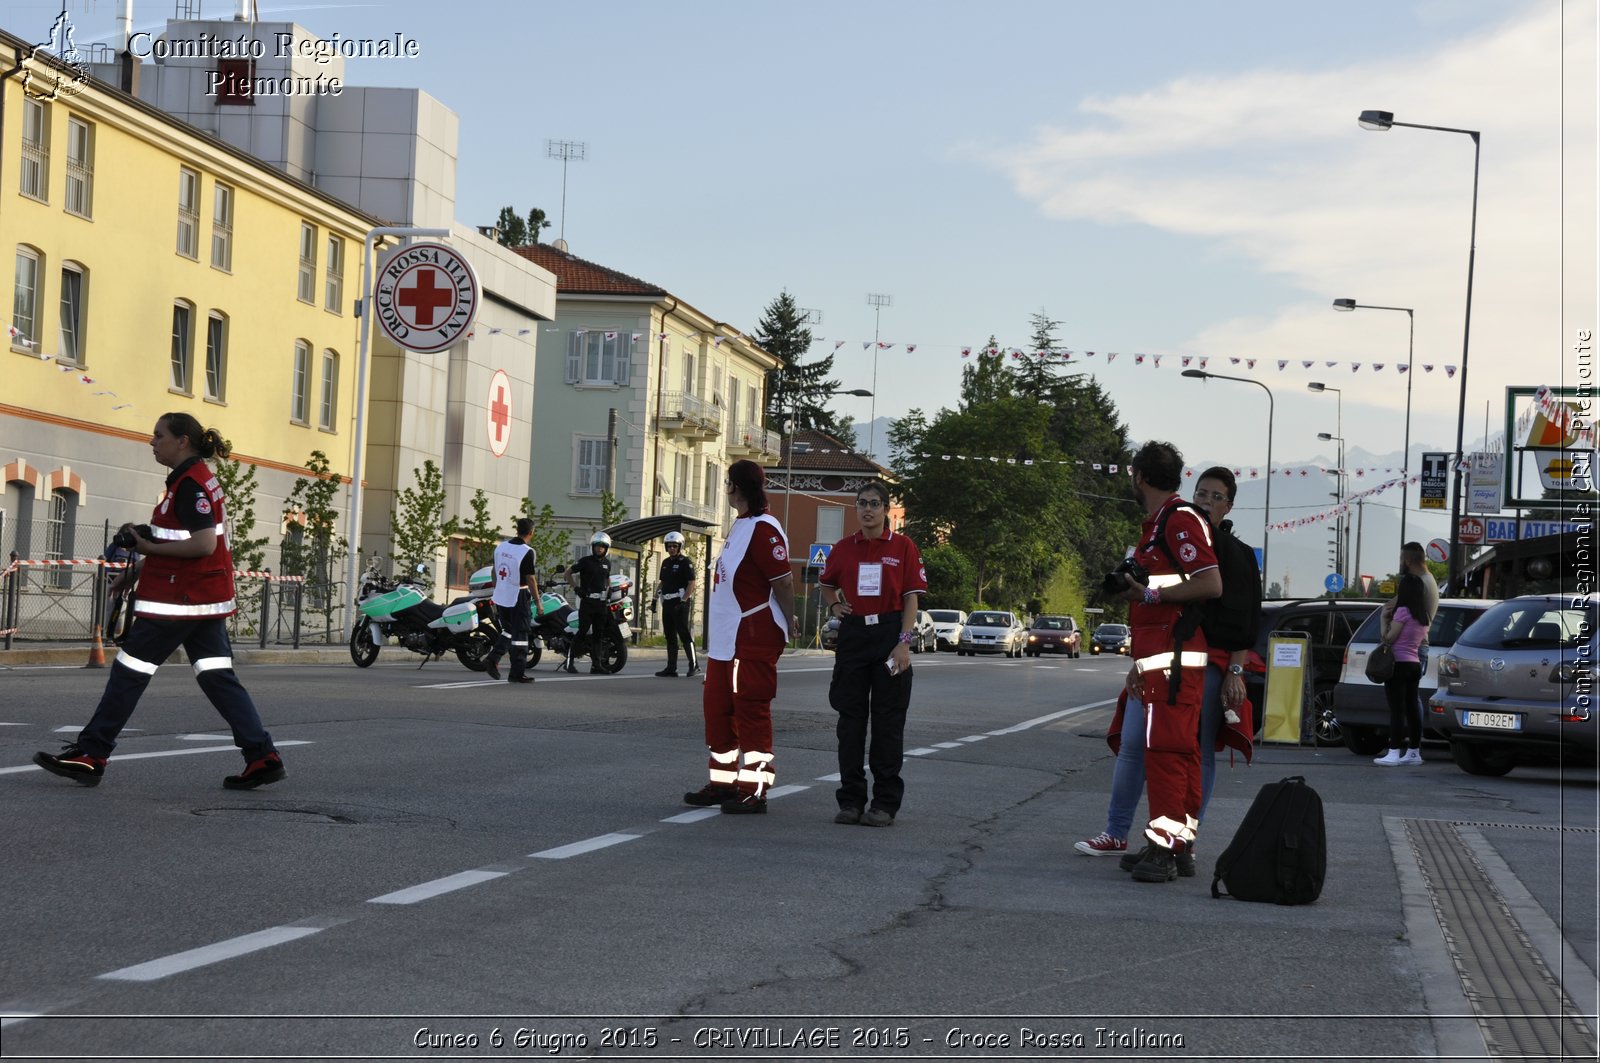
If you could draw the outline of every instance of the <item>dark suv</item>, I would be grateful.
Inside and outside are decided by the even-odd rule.
[[[1364,599],[1312,599],[1308,600],[1270,600],[1263,602],[1261,622],[1255,647],[1246,666],[1246,688],[1256,716],[1255,727],[1259,735],[1264,721],[1265,664],[1269,639],[1274,632],[1300,633],[1307,637],[1310,645],[1313,701],[1309,709],[1313,717],[1312,730],[1318,745],[1339,745],[1344,741],[1334,710],[1334,690],[1340,678],[1346,647],[1359,627],[1382,603]]]

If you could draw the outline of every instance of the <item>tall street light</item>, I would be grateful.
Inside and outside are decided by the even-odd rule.
[[[792,395],[791,416],[789,423],[789,444],[787,450],[784,526],[786,535],[789,529],[790,503],[793,492],[793,459],[795,435],[798,430],[798,416],[799,394],[797,389]],[[830,397],[840,395],[847,395],[859,397],[872,397],[873,392],[865,389],[850,389],[820,393],[817,397]]]
[[[1348,579],[1350,575],[1345,572],[1345,538],[1343,509],[1345,488],[1345,439],[1341,435],[1319,432],[1318,439],[1324,441],[1337,441],[1339,469],[1336,478],[1339,511],[1336,527],[1336,539],[1338,546],[1337,570]]]
[[[1407,541],[1406,532],[1407,503],[1409,479],[1409,437],[1411,417],[1411,400],[1414,347],[1414,308],[1407,308],[1361,304],[1352,299],[1335,299],[1332,305],[1336,311],[1349,312],[1359,309],[1370,309],[1387,310],[1407,313],[1409,322],[1406,403],[1402,468],[1402,496],[1400,538],[1402,545]],[[1458,450],[1461,443],[1458,438]]]
[[[1473,282],[1475,259],[1475,240],[1481,146],[1481,131],[1397,122],[1392,112],[1368,110],[1360,113],[1358,122],[1363,129],[1385,131],[1395,126],[1464,134],[1472,139],[1474,150],[1473,190],[1461,366],[1458,417],[1449,535],[1450,549],[1450,574],[1452,581],[1459,575],[1460,523],[1464,426]]]
[[[875,318],[873,349],[873,367],[872,390],[869,394],[875,394],[877,386],[877,362],[879,350],[879,320],[882,309],[892,305],[892,295],[879,293],[867,293],[866,304],[874,308]],[[867,452],[876,461],[875,444],[875,397],[869,411],[869,446]]]
[[[1267,461],[1266,494],[1264,506],[1264,520],[1262,542],[1262,582],[1264,596],[1270,582],[1268,576],[1268,533],[1267,529],[1270,524],[1270,500],[1272,476],[1272,446],[1275,403],[1271,389],[1261,382],[1253,379],[1219,374],[1197,369],[1189,369],[1182,372],[1182,376],[1201,380],[1220,379],[1247,383],[1262,387],[1269,400],[1269,417],[1267,443]]]
[[[1336,395],[1336,438],[1342,437],[1342,389],[1314,381],[1307,384],[1307,390],[1317,393],[1332,392]],[[1341,506],[1344,487],[1344,476],[1345,462],[1342,452],[1339,459],[1339,471],[1337,481],[1341,497]],[[1337,519],[1337,534],[1343,542],[1345,528],[1345,517],[1342,510]]]

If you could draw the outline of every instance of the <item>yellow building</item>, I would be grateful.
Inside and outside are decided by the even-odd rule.
[[[59,66],[10,33],[0,32],[0,249],[13,260],[10,300],[1,305],[0,465],[6,472],[0,515],[0,551],[33,558],[95,556],[103,549],[102,524],[146,519],[166,473],[150,456],[148,441],[155,419],[166,411],[185,410],[232,441],[237,457],[257,468],[257,532],[277,546],[283,501],[314,450],[326,453],[331,470],[348,480],[352,462],[358,325],[355,313],[363,235],[381,222],[101,81],[61,79]]]

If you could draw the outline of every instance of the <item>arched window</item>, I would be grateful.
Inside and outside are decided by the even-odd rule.
[[[294,423],[303,425],[309,422],[309,405],[311,345],[303,339],[296,339],[294,346],[292,369],[291,419]]]
[[[74,557],[76,524],[76,496],[73,491],[58,489],[51,492],[46,520],[44,557],[48,560],[62,560]],[[64,566],[51,569],[47,584],[58,589],[70,589],[72,581],[72,569]]]
[[[38,343],[39,314],[44,261],[43,253],[37,248],[19,244],[16,249],[15,264],[15,281],[11,327],[8,331],[12,346],[31,351]]]
[[[81,264],[71,261],[62,263],[61,274],[59,347],[57,355],[59,361],[81,367],[86,365],[85,331],[88,290],[88,273]]]
[[[170,357],[171,372],[170,379],[170,389],[185,395],[192,395],[195,309],[193,304],[183,300],[176,300],[173,306]]]
[[[205,374],[205,398],[219,402],[226,401],[228,326],[227,316],[221,312],[213,310],[208,315],[207,324]]]

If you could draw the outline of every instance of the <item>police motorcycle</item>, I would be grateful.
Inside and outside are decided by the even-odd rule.
[[[424,657],[421,666],[452,651],[463,666],[474,671],[486,670],[486,659],[500,636],[491,604],[492,578],[487,590],[477,588],[443,606],[427,598],[422,588],[414,582],[384,578],[372,564],[362,576],[361,591],[349,643],[351,657],[358,667],[369,667],[376,661],[380,647],[392,637],[398,639],[401,646]],[[427,576],[427,565],[417,565],[417,576]]]
[[[538,602],[530,604],[530,637],[527,652],[527,667],[531,669],[537,665],[546,646],[563,661],[578,631],[578,613],[558,590],[566,584],[553,582],[545,584]],[[634,614],[631,579],[623,575],[613,575],[610,580],[607,602],[612,631],[597,633],[608,641],[596,665],[601,671],[612,674],[620,671],[626,664]],[[492,595],[494,583],[493,567],[485,567],[472,574],[468,583],[474,594]],[[589,651],[580,649],[578,656],[586,655]]]

